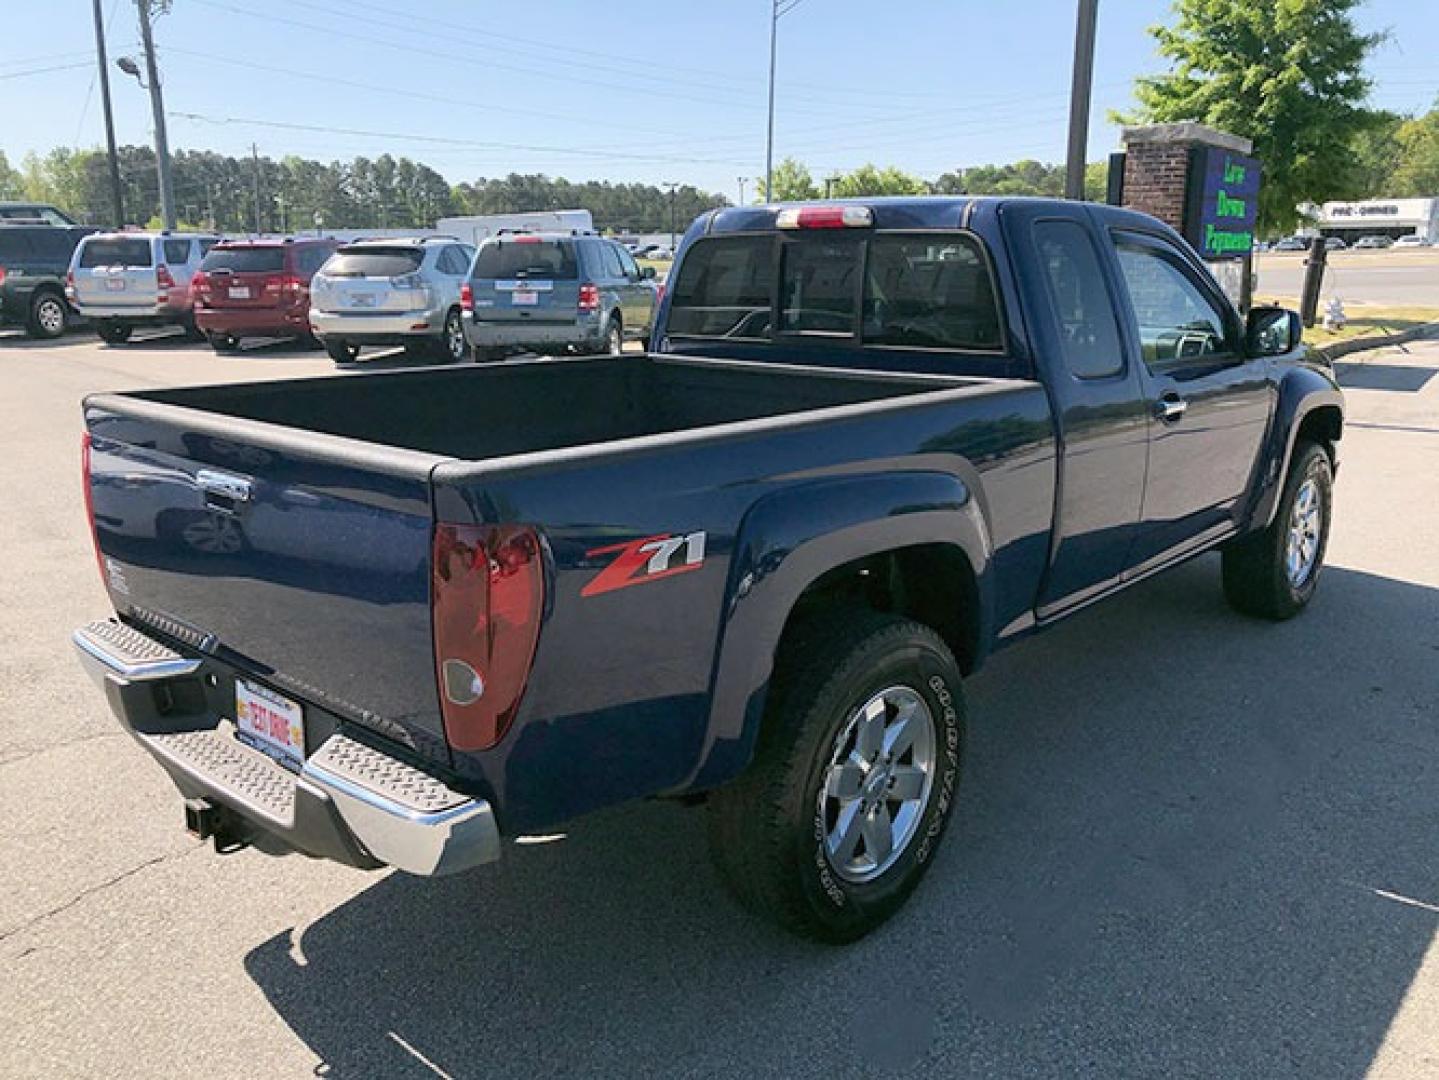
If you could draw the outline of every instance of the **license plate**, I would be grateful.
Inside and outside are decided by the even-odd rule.
[[[362,293],[357,294],[351,294],[348,299],[349,305],[353,307],[374,307],[376,304],[376,297],[374,294]]]
[[[513,306],[533,306],[537,304],[538,296],[537,292],[531,291],[515,291],[511,293],[511,301]]]
[[[263,751],[288,762],[299,764],[304,756],[304,724],[302,707],[297,703],[265,687],[243,680],[235,682],[237,729],[245,741]]]
[[[229,295],[231,299],[247,299],[251,298],[251,292],[248,286],[232,286],[229,290]]]
[[[106,288],[111,291],[124,291],[127,282],[122,278],[112,278],[106,278]]]

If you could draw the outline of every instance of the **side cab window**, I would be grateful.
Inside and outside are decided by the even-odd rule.
[[[1146,366],[1153,371],[1197,363],[1206,365],[1239,361],[1242,357],[1238,332],[1224,305],[1179,251],[1168,242],[1147,234],[1118,231],[1112,234],[1118,264]]]

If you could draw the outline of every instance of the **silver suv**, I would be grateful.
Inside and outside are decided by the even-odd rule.
[[[96,233],[83,238],[71,257],[65,293],[80,314],[93,322],[102,339],[114,345],[127,341],[136,326],[180,325],[197,341],[201,337],[194,323],[190,283],[206,253],[220,237],[208,234],[133,231]]]
[[[337,364],[356,361],[363,345],[403,345],[410,355],[436,354],[449,361],[462,361],[468,352],[461,317],[460,293],[475,249],[450,237],[356,241],[336,251],[314,276],[311,286],[310,325]]]

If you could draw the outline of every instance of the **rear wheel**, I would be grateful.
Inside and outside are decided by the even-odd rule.
[[[611,317],[605,332],[604,342],[606,355],[617,356],[623,354],[623,332],[621,323],[617,317]]]
[[[181,323],[182,328],[187,339],[193,341],[203,341],[206,337],[205,333],[198,326],[192,313],[185,317]]]
[[[728,886],[745,905],[800,935],[833,942],[853,941],[879,926],[901,906],[931,863],[951,813],[959,778],[966,722],[960,673],[949,649],[932,629],[907,619],[843,609],[788,642],[778,664],[754,762],[736,782],[712,794],[708,809],[711,852]]]
[[[454,307],[446,316],[440,348],[443,358],[454,364],[464,361],[468,353],[468,347],[465,337],[460,309]]]
[[[360,346],[339,339],[327,339],[324,343],[327,354],[338,364],[348,364],[357,360],[360,352]]]
[[[33,338],[44,339],[52,339],[60,337],[65,331],[67,319],[67,307],[64,299],[58,293],[48,290],[36,291],[32,298],[26,322],[27,333]]]
[[[1324,447],[1309,442],[1297,444],[1273,521],[1267,529],[1244,537],[1226,546],[1221,555],[1224,593],[1231,606],[1244,613],[1276,620],[1288,619],[1304,608],[1315,592],[1327,544],[1332,503],[1332,463]]]
[[[97,332],[101,339],[108,344],[115,345],[127,342],[132,335],[133,327],[127,324],[112,322],[102,322],[97,327]]]
[[[207,335],[209,343],[216,354],[227,354],[235,352],[239,346],[239,340],[232,335],[213,332]]]

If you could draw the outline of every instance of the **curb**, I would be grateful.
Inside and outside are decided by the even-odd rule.
[[[1431,322],[1394,333],[1372,335],[1332,344],[1314,350],[1315,355],[1331,362],[1341,357],[1357,352],[1406,343],[1410,341],[1426,338],[1439,330],[1439,322]]]

